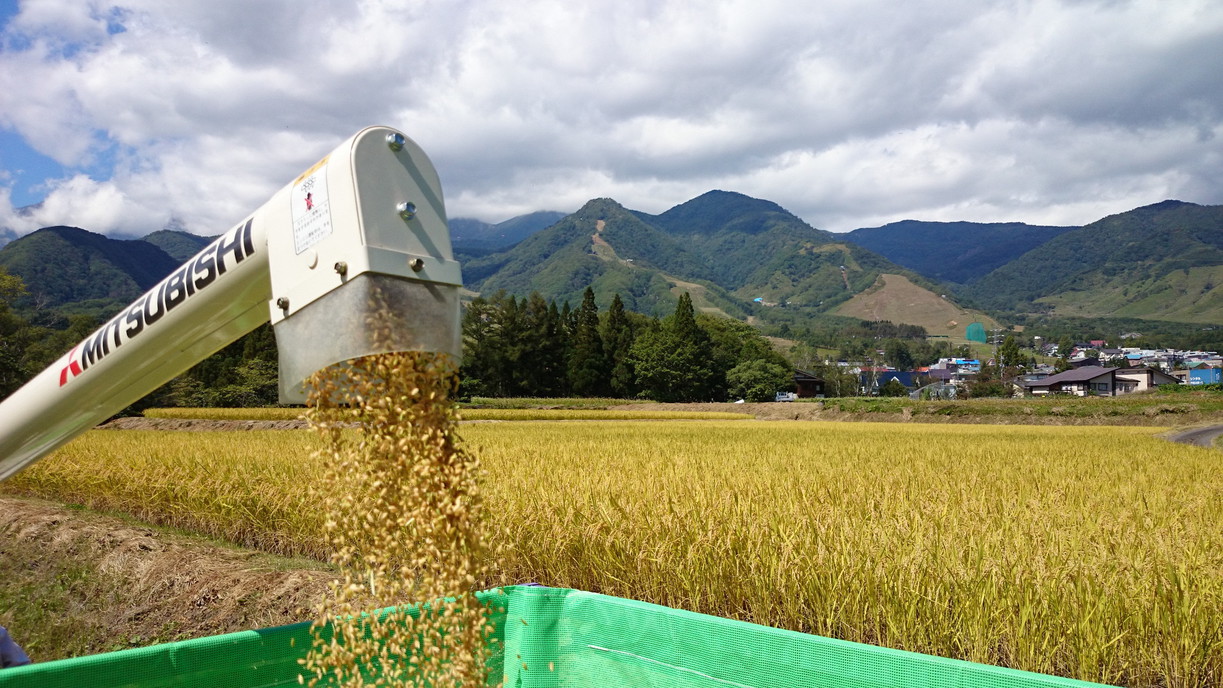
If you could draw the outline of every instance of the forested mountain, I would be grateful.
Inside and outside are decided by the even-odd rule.
[[[551,225],[565,217],[565,213],[554,211],[539,211],[515,217],[500,223],[493,224],[470,218],[452,218],[448,221],[452,244],[457,251],[471,251],[484,252],[506,248]]]
[[[593,286],[598,302],[605,305],[618,292],[629,309],[653,315],[671,310],[680,292],[689,291],[700,309],[741,318],[765,308],[800,308],[822,313],[872,286],[882,272],[904,273],[923,283],[923,278],[863,248],[841,241],[837,235],[815,229],[776,204],[736,193],[714,190],[656,216],[629,210],[611,199],[589,201],[582,209],[506,251],[478,259],[463,267],[469,286],[486,294],[502,290],[521,295],[537,290],[546,298],[573,302],[587,285]]]
[[[112,314],[132,301],[163,278],[182,263],[156,245],[142,240],[118,240],[74,227],[58,226],[38,230],[0,248],[0,266],[23,281],[33,306],[41,309],[70,307],[70,311],[102,317]]]
[[[648,220],[681,244],[699,261],[699,268],[692,275],[714,282],[747,302],[758,298],[767,303],[786,304],[827,310],[872,286],[881,273],[890,272],[910,275],[920,283],[928,281],[873,252],[846,242],[843,236],[816,229],[774,203],[727,191],[711,191]]]
[[[196,254],[217,237],[205,237],[177,230],[161,230],[145,236],[141,240],[155,245],[181,264]]]
[[[1223,321],[1223,215],[1223,206],[1204,206],[1177,201],[1166,201],[1111,216],[1062,234],[988,274],[963,290],[980,306],[1003,311],[1087,317],[1133,317],[1216,324]]]
[[[673,308],[677,297],[671,294],[672,285],[662,275],[668,271],[679,270],[690,272],[699,267],[699,261],[677,242],[610,199],[596,199],[548,228],[532,235],[509,250],[469,262],[463,267],[465,280],[470,288],[489,294],[502,290],[512,294],[525,295],[535,291],[547,298],[577,304],[587,286],[592,287],[601,306],[609,306],[613,294],[619,293],[627,309],[648,314],[661,315]],[[726,301],[725,294],[714,297]]]
[[[957,297],[998,314],[1085,318],[1140,318],[1170,322],[1217,324],[1223,316],[1223,207],[1169,201],[1114,215],[1080,228],[1004,224],[903,222],[838,235],[815,229],[773,202],[726,191],[712,191],[656,215],[631,210],[610,199],[593,199],[572,215],[541,211],[469,232],[455,219],[455,241],[522,241],[493,253],[460,255],[467,287],[490,296],[500,290],[522,297],[536,291],[549,300],[577,304],[588,285],[604,309],[618,293],[627,309],[653,316],[671,312],[681,293],[690,293],[697,311],[793,329],[813,327],[811,318],[840,311],[852,297],[880,292],[885,285],[905,281],[881,279],[884,274],[904,275],[913,288],[950,301]],[[15,306],[29,313],[39,310],[83,314],[99,320],[119,310],[211,240],[171,229],[153,233],[141,240],[119,240],[72,227],[48,227],[0,246],[0,268],[22,279],[27,294]],[[1010,256],[1014,258],[984,274],[978,273]]]
[[[913,220],[905,220],[878,227],[857,229],[844,235],[846,240],[870,250],[932,279],[960,284],[969,283],[1004,265],[1061,234],[1076,228],[1056,226],[1038,226],[1021,223],[930,222]]]

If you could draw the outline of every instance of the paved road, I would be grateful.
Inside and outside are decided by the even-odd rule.
[[[1212,425],[1179,432],[1168,436],[1169,440],[1188,444],[1206,447],[1213,447],[1215,438],[1223,434],[1223,425]]]

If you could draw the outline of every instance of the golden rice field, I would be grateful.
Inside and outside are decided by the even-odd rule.
[[[824,423],[673,422],[568,423],[521,423],[464,425],[460,433],[481,455],[488,473],[484,491],[491,529],[507,546],[499,575],[485,584],[530,581],[602,592],[823,635],[1119,685],[1223,686],[1223,453],[1164,442],[1144,428]],[[311,433],[287,431],[190,433],[94,431],[4,484],[4,490],[119,511],[275,552],[327,556],[320,515],[305,493],[323,472],[311,453]]]
[[[463,410],[460,414],[462,420],[486,421],[581,420],[746,420],[755,418],[750,414],[730,412],[646,410],[636,411],[597,409],[485,408]],[[266,421],[293,420],[303,417],[303,408],[202,408],[177,407],[148,409],[143,414],[151,418],[209,420],[245,420]]]

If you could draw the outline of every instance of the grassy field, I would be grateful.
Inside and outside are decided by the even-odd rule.
[[[486,584],[527,581],[590,590],[857,641],[1127,686],[1218,686],[1223,677],[1223,456],[1208,450],[1169,444],[1140,428],[821,423],[635,422],[567,424],[525,423],[465,425],[461,435],[485,459],[490,527],[507,547],[497,578]],[[321,520],[305,493],[321,472],[308,432],[177,433],[91,432],[3,485],[5,490],[120,512],[275,552],[326,557]]]
[[[967,325],[973,322],[981,322],[988,330],[997,326],[997,322],[983,313],[967,310],[914,283],[902,275],[881,274],[873,288],[856,295],[836,309],[836,314],[870,320],[883,320],[922,326],[932,335],[949,336],[956,345],[966,342],[965,333]]]

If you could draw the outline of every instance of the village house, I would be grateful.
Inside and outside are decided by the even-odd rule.
[[[981,361],[977,359],[957,358],[941,358],[935,363],[929,366],[927,373],[929,377],[936,380],[959,381],[970,379],[979,373],[981,369]],[[947,371],[945,374],[937,371]]]
[[[1165,384],[1178,384],[1179,380],[1175,377],[1155,368],[1133,368],[1118,370],[1116,374],[1116,394],[1125,394],[1150,390]]]
[[[795,369],[793,379],[796,389],[796,394],[797,398],[821,398],[825,397],[825,381],[821,378],[809,372],[798,369]]]
[[[1096,366],[1090,366],[1068,370],[1041,380],[1024,383],[1024,387],[1034,396],[1043,396],[1053,394],[1066,394],[1078,396],[1098,395],[1103,396],[1115,396],[1117,387],[1116,378],[1117,368],[1107,368]]]

